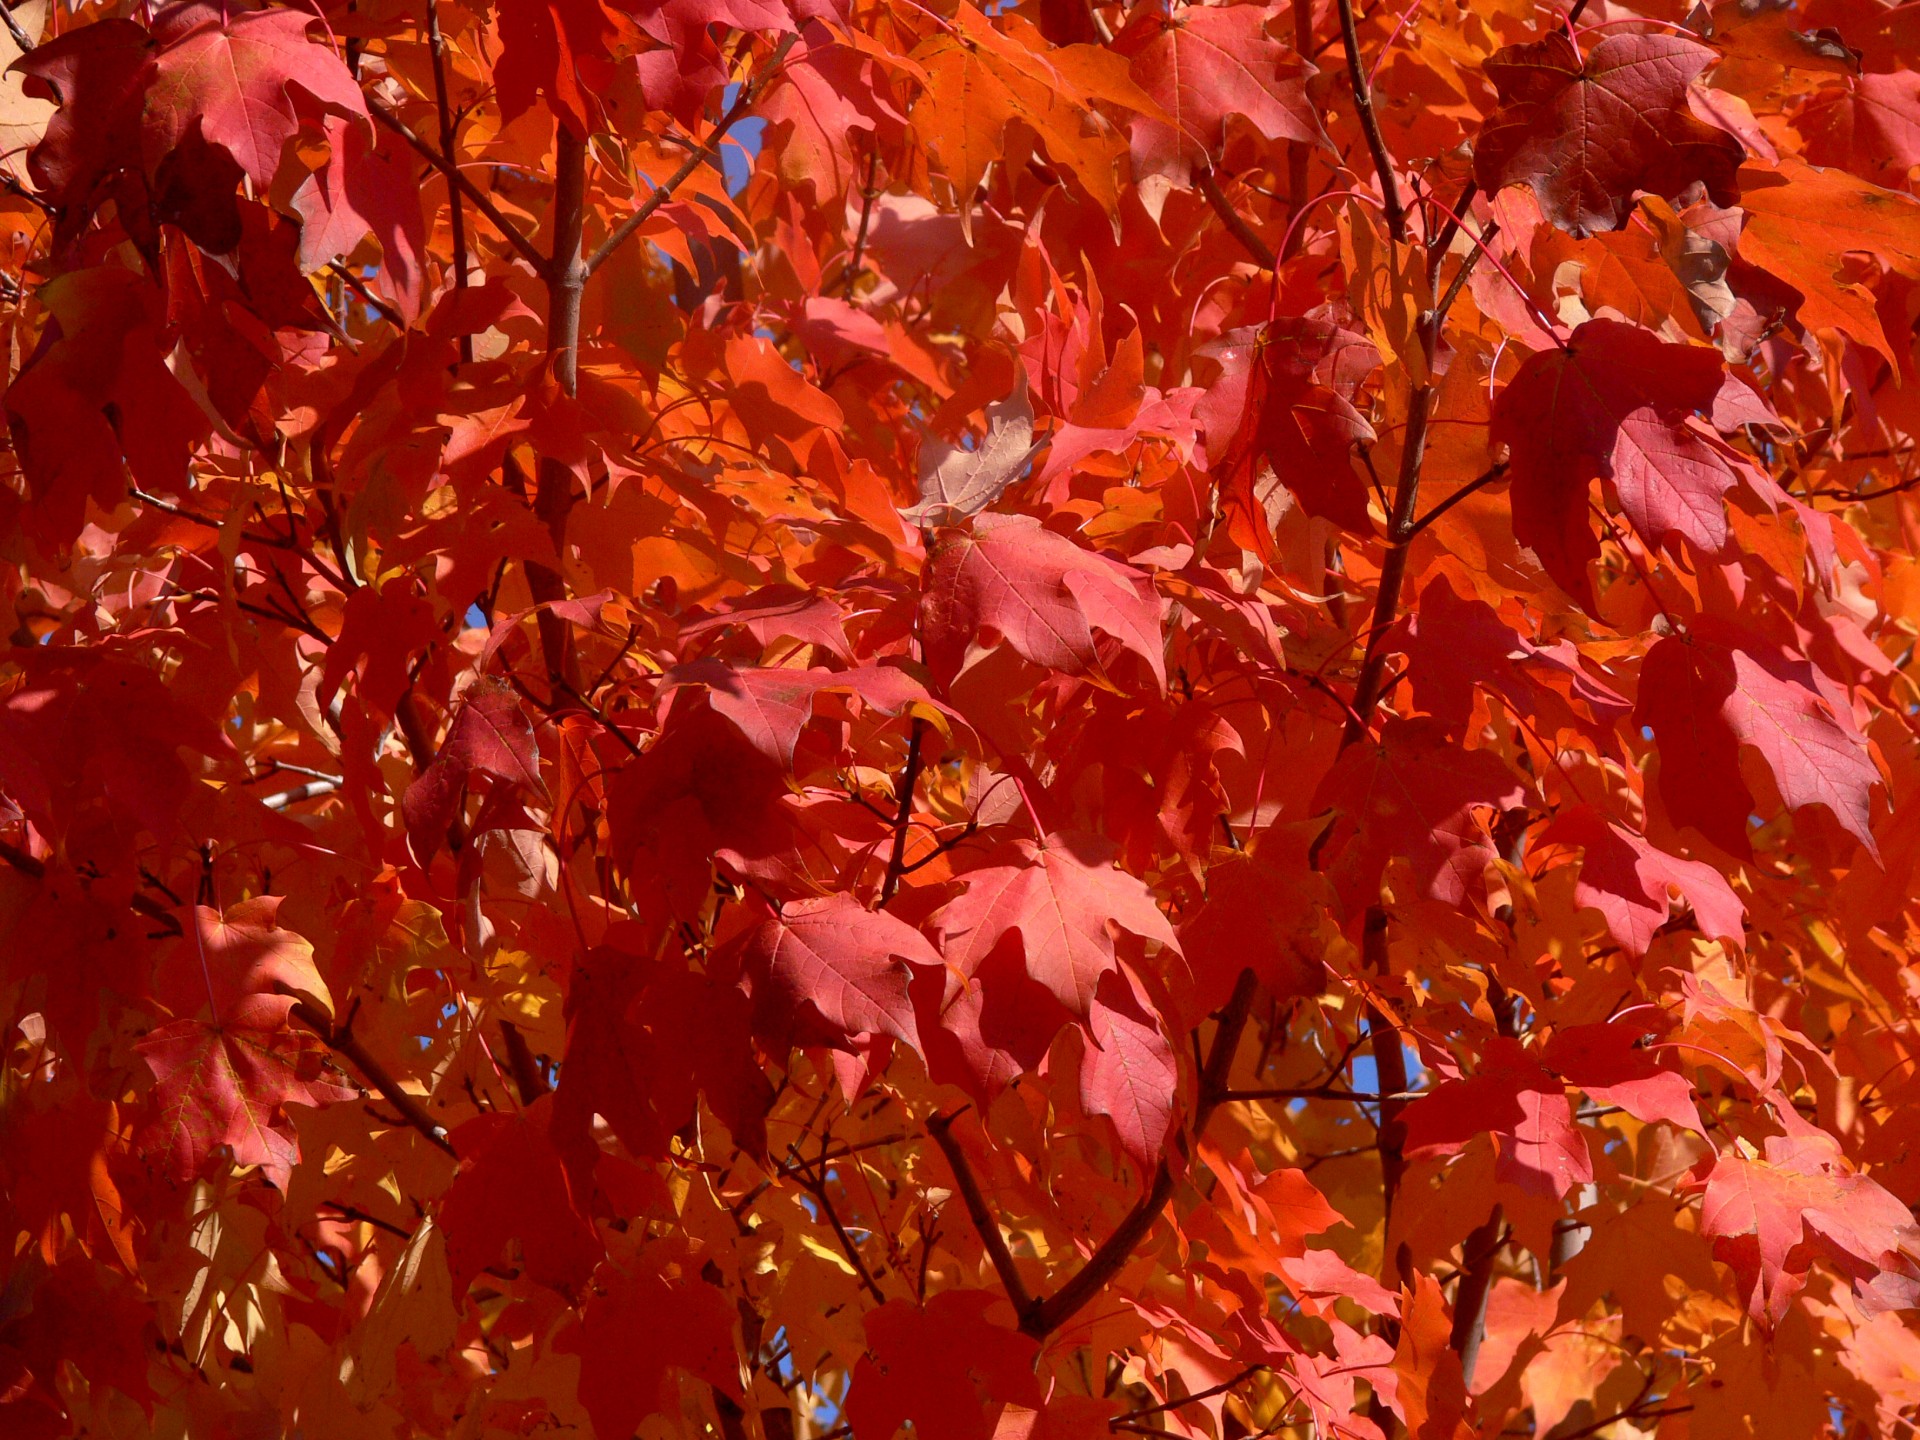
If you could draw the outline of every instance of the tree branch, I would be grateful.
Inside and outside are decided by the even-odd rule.
[[[880,895],[880,904],[882,908],[892,899],[906,871],[905,854],[909,834],[914,794],[922,762],[922,751],[926,721],[917,715],[912,721],[908,751],[900,779],[897,800],[897,812],[893,822],[894,831],[890,856]]]
[[[1228,229],[1262,268],[1272,270],[1278,267],[1279,259],[1274,251],[1233,206],[1220,187],[1211,167],[1196,170],[1196,184]]]
[[[1508,465],[1504,460],[1453,492],[1415,523],[1410,529],[1409,540],[1421,533],[1456,505],[1481,489],[1505,478]]]
[[[345,1026],[335,1028],[326,1014],[305,1001],[296,1001],[290,1013],[314,1030],[329,1048],[352,1064],[364,1078],[408,1123],[449,1156],[456,1155],[445,1128],[434,1121],[418,1098],[400,1087],[394,1079]]]
[[[1479,1354],[1485,1337],[1486,1314],[1495,1263],[1504,1239],[1502,1206],[1495,1204],[1488,1220],[1469,1234],[1463,1246],[1463,1270],[1455,1295],[1450,1344],[1460,1358],[1465,1385],[1471,1394]]]
[[[1382,189],[1382,204],[1391,237],[1397,242],[1405,240],[1405,216],[1397,181],[1372,103],[1371,88],[1360,56],[1356,22],[1351,0],[1337,0],[1343,47],[1358,116]]]
[[[630,216],[611,232],[585,263],[585,274],[590,276],[615,253],[673,194],[678,187],[717,152],[726,134],[745,114],[757,97],[760,86],[778,67],[798,37],[796,33],[783,38],[760,75],[742,85],[733,103],[717,122],[706,141],[691,151],[682,165],[648,196]]]
[[[487,195],[469,180],[454,161],[431,146],[396,115],[377,101],[369,99],[368,106],[373,117],[402,137],[431,165],[447,177],[451,186],[457,188],[535,270],[544,274],[546,267],[546,259],[520,229],[507,219]]]
[[[957,1190],[1007,1294],[1022,1322],[1022,1329],[1036,1304],[1019,1273],[963,1151],[950,1132],[957,1113],[953,1116],[931,1115],[927,1122],[928,1133],[945,1156],[955,1177]]]
[[[1169,1161],[1161,1160],[1149,1190],[1075,1275],[1045,1300],[1036,1303],[1022,1322],[1022,1331],[1038,1339],[1052,1333],[1094,1298],[1129,1258],[1133,1249],[1151,1228],[1172,1196],[1175,1181]],[[1223,1010],[1202,1073],[1193,1130],[1196,1137],[1203,1132],[1222,1094],[1258,985],[1251,970],[1244,970]]]
[[[435,104],[441,150],[453,161],[456,155],[456,132],[450,104],[444,37],[439,21],[438,0],[425,0],[425,12],[435,92]],[[468,286],[468,250],[463,206],[459,189],[449,186],[452,272],[454,288],[461,291]],[[472,334],[463,332],[458,340],[462,362],[470,362],[474,359]]]
[[[848,261],[840,278],[840,286],[843,300],[852,301],[854,289],[862,269],[864,251],[868,240],[873,205],[878,193],[876,186],[878,156],[877,147],[870,150],[865,180],[862,190],[862,209],[854,244]]]
[[[588,272],[582,261],[586,200],[587,143],[562,125],[558,132],[553,222],[556,251],[544,268],[548,297],[548,359],[556,382],[568,398],[578,395],[578,348],[584,288]],[[528,561],[525,568],[529,589],[539,609],[535,617],[550,680],[578,691],[577,655],[569,622],[554,607],[568,597],[564,574],[567,520],[574,502],[574,477],[570,468],[556,456],[539,456],[533,510],[552,538],[557,560],[555,567]]]
[[[36,49],[34,41],[29,37],[13,14],[11,0],[0,0],[0,19],[15,42],[22,56]]]

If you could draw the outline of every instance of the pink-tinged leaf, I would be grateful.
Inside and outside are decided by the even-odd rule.
[[[1269,543],[1264,507],[1256,491],[1262,459],[1309,513],[1358,531],[1368,529],[1368,489],[1354,458],[1354,447],[1376,439],[1372,425],[1355,402],[1362,387],[1380,367],[1380,351],[1371,339],[1319,317],[1278,317],[1257,333],[1234,331],[1209,348],[1223,372],[1194,411],[1206,434],[1209,465],[1230,504],[1264,547]]]
[[[259,994],[237,1001],[218,1020],[180,1019],[154,1030],[136,1047],[155,1077],[152,1117],[135,1138],[137,1149],[164,1156],[172,1178],[183,1181],[196,1177],[214,1151],[225,1146],[235,1166],[258,1165],[282,1189],[300,1156],[299,1145],[282,1109],[287,1103],[314,1106],[352,1099],[356,1092],[335,1082],[324,1065],[325,1047],[314,1033],[287,1025],[289,998]]]
[[[1664,1122],[1704,1134],[1690,1082],[1681,1074],[1662,1068],[1641,1043],[1645,1036],[1626,1023],[1603,1023],[1558,1029],[1542,1054],[1543,1064],[1601,1104],[1616,1105],[1645,1123]]]
[[[1529,184],[1549,221],[1577,236],[1624,226],[1637,193],[1644,190],[1670,199],[1700,181],[1720,206],[1737,203],[1735,174],[1746,152],[1736,138],[1692,115],[1687,96],[1694,79],[1718,58],[1713,49],[1677,35],[1615,32],[1589,39],[1583,56],[1566,33],[1557,31],[1540,41],[1506,47],[1487,59],[1486,74],[1499,92],[1500,106],[1485,123],[1474,146],[1475,176],[1489,194],[1511,184]]]
[[[1772,1329],[1783,1318],[1790,1300],[1804,1285],[1815,1253],[1822,1254],[1858,1285],[1870,1284],[1879,1273],[1920,1252],[1920,1234],[1907,1207],[1875,1181],[1852,1170],[1830,1137],[1814,1134],[1768,1137],[1762,1157],[1750,1157],[1729,1146],[1721,1151],[1706,1181],[1701,1214],[1701,1231],[1714,1239],[1715,1256],[1735,1268],[1748,1309],[1756,1321]]]
[[[1279,1263],[1280,1278],[1308,1314],[1318,1316],[1331,1312],[1338,1300],[1349,1300],[1375,1315],[1397,1315],[1401,1302],[1400,1295],[1382,1285],[1372,1276],[1356,1270],[1332,1249],[1310,1249],[1297,1256],[1283,1258]]]
[[[470,777],[477,772],[522,789],[540,800],[547,795],[540,775],[535,734],[517,696],[504,684],[484,679],[470,687],[432,765],[409,786],[401,801],[412,853],[423,865],[434,854],[459,811]]]
[[[300,118],[295,88],[329,111],[372,125],[358,85],[336,52],[314,37],[315,16],[298,10],[233,11],[199,0],[190,0],[160,13],[152,30],[160,45],[154,80],[147,94],[145,147],[150,164],[179,146],[195,121],[208,142],[225,147],[259,191],[266,191],[279,167],[286,143],[299,131]]]
[[[922,1046],[909,989],[913,966],[941,967],[941,956],[921,933],[892,914],[867,910],[849,895],[790,903],[752,928],[738,944],[738,963],[753,992],[756,1031],[764,1037],[852,1049],[876,1035],[889,1035],[920,1050]]]
[[[1583,854],[1573,894],[1576,905],[1600,911],[1614,940],[1630,955],[1644,955],[1656,932],[1669,920],[1671,889],[1690,905],[1703,935],[1740,940],[1745,934],[1743,905],[1720,871],[1704,862],[1687,860],[1657,849],[1646,839],[1587,806],[1575,806],[1559,813],[1536,844],[1561,844],[1581,847]]]
[[[846,613],[830,595],[775,584],[714,605],[704,617],[682,620],[679,631],[683,640],[708,636],[731,626],[743,627],[763,648],[786,638],[814,644],[843,660],[852,660],[844,625]]]
[[[525,789],[534,796],[543,798],[546,792],[539,770],[538,753],[533,728],[517,695],[505,684],[488,681],[470,687],[437,757],[470,772],[476,770]]]
[[[1101,977],[1117,967],[1116,930],[1173,949],[1179,948],[1171,926],[1142,881],[1111,865],[1111,848],[1097,838],[1075,835],[1052,835],[1042,847],[1021,839],[1012,848],[1011,863],[991,865],[965,873],[966,892],[940,912],[941,947],[950,962],[966,974],[977,972],[1004,935],[1017,931],[1025,954],[1027,972],[1076,1016],[1086,1018]]]
[[[1167,122],[1145,116],[1132,123],[1132,147],[1137,172],[1147,175],[1168,175],[1185,184],[1193,166],[1210,167],[1222,149],[1228,117],[1241,116],[1268,139],[1317,144],[1321,132],[1305,84],[1316,71],[1267,30],[1284,13],[1281,8],[1256,4],[1190,5],[1176,10],[1140,9],[1115,42],[1115,49],[1129,57],[1132,79],[1165,112]]]
[[[189,1016],[206,1010],[217,1021],[244,1001],[258,996],[279,1004],[283,1018],[298,998],[307,998],[324,1010],[332,1010],[328,988],[316,965],[312,944],[301,934],[279,926],[277,918],[283,897],[262,895],[221,910],[199,905],[179,912],[185,934],[170,945],[156,967],[154,992],[176,1015]]]
[[[1178,1091],[1178,1060],[1160,1028],[1126,992],[1125,984],[1110,982],[1105,989],[1118,1002],[1112,1007],[1096,996],[1090,1007],[1084,1031],[1091,1041],[1082,1058],[1079,1081],[1081,1105],[1090,1113],[1110,1117],[1123,1150],[1145,1174],[1151,1173],[1174,1129],[1174,1104]]]
[[[291,205],[302,221],[298,258],[302,273],[311,273],[350,255],[369,234],[380,243],[382,261],[369,283],[390,299],[406,324],[418,319],[425,298],[427,238],[420,191],[413,173],[413,155],[403,142],[384,129],[373,135],[363,120],[331,115],[325,120],[330,158],[292,197]]]
[[[1747,821],[1756,803],[1739,771],[1739,746],[1752,746],[1765,761],[1787,808],[1821,805],[1871,854],[1878,855],[1871,827],[1871,790],[1881,777],[1843,693],[1805,660],[1755,634],[1727,624],[1702,621],[1689,634],[1665,637],[1652,648],[1642,666],[1636,722],[1653,730],[1660,759],[1658,791],[1674,823],[1693,826],[1732,855],[1748,854]]]
[[[1107,673],[1095,632],[1142,660],[1161,689],[1165,684],[1160,602],[1144,577],[1126,565],[1086,549],[1023,515],[982,515],[969,530],[949,529],[939,532],[933,544],[921,611],[928,661],[937,673],[950,678],[962,668],[970,646],[1004,642],[1035,665],[1074,674]]]
[[[1455,1152],[1481,1133],[1493,1135],[1496,1148],[1495,1179],[1536,1197],[1564,1198],[1574,1186],[1593,1180],[1592,1160],[1562,1082],[1547,1072],[1517,1041],[1500,1036],[1489,1044],[1482,1067],[1470,1077],[1446,1081],[1403,1111],[1409,1153],[1425,1150]]]
[[[935,703],[920,683],[895,666],[871,665],[844,671],[727,665],[715,659],[705,659],[677,668],[666,681],[669,689],[691,684],[705,685],[712,710],[730,722],[754,747],[784,769],[791,769],[800,733],[814,716],[816,698],[825,693],[857,697],[863,704],[886,714],[899,714],[916,702],[933,709]]]
[[[1326,850],[1335,884],[1352,914],[1377,899],[1382,874],[1390,859],[1404,857],[1427,894],[1456,905],[1480,886],[1486,865],[1498,855],[1478,811],[1505,809],[1520,803],[1526,793],[1512,773],[1493,751],[1461,748],[1429,717],[1389,720],[1378,740],[1364,740],[1347,748],[1323,781],[1314,804],[1336,811]]]
[[[1651,547],[1681,537],[1708,555],[1721,553],[1728,540],[1724,495],[1755,473],[1694,414],[1711,410],[1724,382],[1723,360],[1714,348],[1665,342],[1652,332],[1614,320],[1595,319],[1580,325],[1563,349],[1546,349],[1529,357],[1493,402],[1492,440],[1508,447],[1514,535],[1538,555],[1551,577],[1590,610],[1594,607],[1586,567],[1599,553],[1588,485],[1594,478],[1608,479],[1634,532]]]

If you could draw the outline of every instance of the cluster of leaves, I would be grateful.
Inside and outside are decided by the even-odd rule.
[[[1920,5],[1906,3],[1051,0],[320,0],[284,5],[15,5],[0,174],[10,464],[0,497],[11,642],[0,671],[0,1431],[9,1436],[678,1436],[956,1440],[1898,1436],[1920,1419],[1919,693],[1907,668],[1920,630]]]

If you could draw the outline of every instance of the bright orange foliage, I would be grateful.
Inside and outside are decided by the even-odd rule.
[[[1920,696],[1909,671],[1920,629],[1920,2],[1241,0],[304,0],[23,2],[10,9],[0,206],[10,459],[0,501],[11,636],[0,685],[0,1437],[340,1437],[955,1440],[1910,1440],[1920,1419]]]

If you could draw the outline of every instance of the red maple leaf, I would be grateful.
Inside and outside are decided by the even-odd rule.
[[[1586,564],[1600,553],[1590,513],[1589,482],[1608,479],[1633,530],[1650,546],[1681,536],[1708,556],[1721,552],[1729,535],[1723,496],[1754,473],[1696,415],[1711,410],[1725,378],[1719,352],[1705,347],[1665,342],[1651,332],[1619,321],[1596,319],[1579,326],[1563,349],[1541,351],[1527,359],[1493,403],[1492,439],[1508,447],[1515,536],[1537,553],[1549,574],[1590,610],[1594,607]]]
[[[1556,32],[1539,41],[1506,47],[1488,59],[1485,70],[1499,92],[1500,106],[1484,125],[1474,147],[1475,175],[1489,193],[1516,182],[1531,185],[1548,220],[1577,236],[1625,225],[1637,191],[1670,198],[1700,181],[1719,205],[1738,202],[1734,175],[1746,152],[1728,133],[1693,116],[1687,104],[1690,83],[1718,57],[1710,48],[1674,34],[1607,33],[1581,53],[1567,33]]]
[[[923,1306],[897,1299],[868,1312],[863,1321],[868,1348],[854,1369],[846,1413],[857,1440],[890,1440],[907,1421],[924,1440],[992,1440],[1001,1411],[1010,1404],[1039,1410],[1044,1398],[1031,1364],[1038,1344],[1016,1331],[993,1323],[986,1314],[1002,1301],[990,1291],[953,1289],[933,1297]]]
[[[1871,853],[1878,854],[1870,824],[1872,788],[1882,780],[1845,697],[1807,662],[1761,637],[1725,622],[1701,622],[1689,635],[1664,637],[1651,649],[1643,665],[1635,721],[1652,729],[1661,761],[1657,790],[1676,824],[1690,825],[1735,856],[1749,854],[1748,823],[1755,801],[1739,769],[1740,746],[1753,747],[1765,762],[1788,809],[1820,805]]]
[[[1920,1253],[1920,1234],[1907,1207],[1873,1180],[1850,1169],[1834,1141],[1816,1131],[1798,1135],[1768,1137],[1758,1158],[1723,1148],[1706,1178],[1701,1215],[1702,1232],[1714,1238],[1715,1256],[1734,1267],[1754,1319],[1770,1327],[1779,1323],[1793,1295],[1803,1287],[1815,1255],[1822,1255],[1859,1283],[1869,1281],[1884,1267]]]

